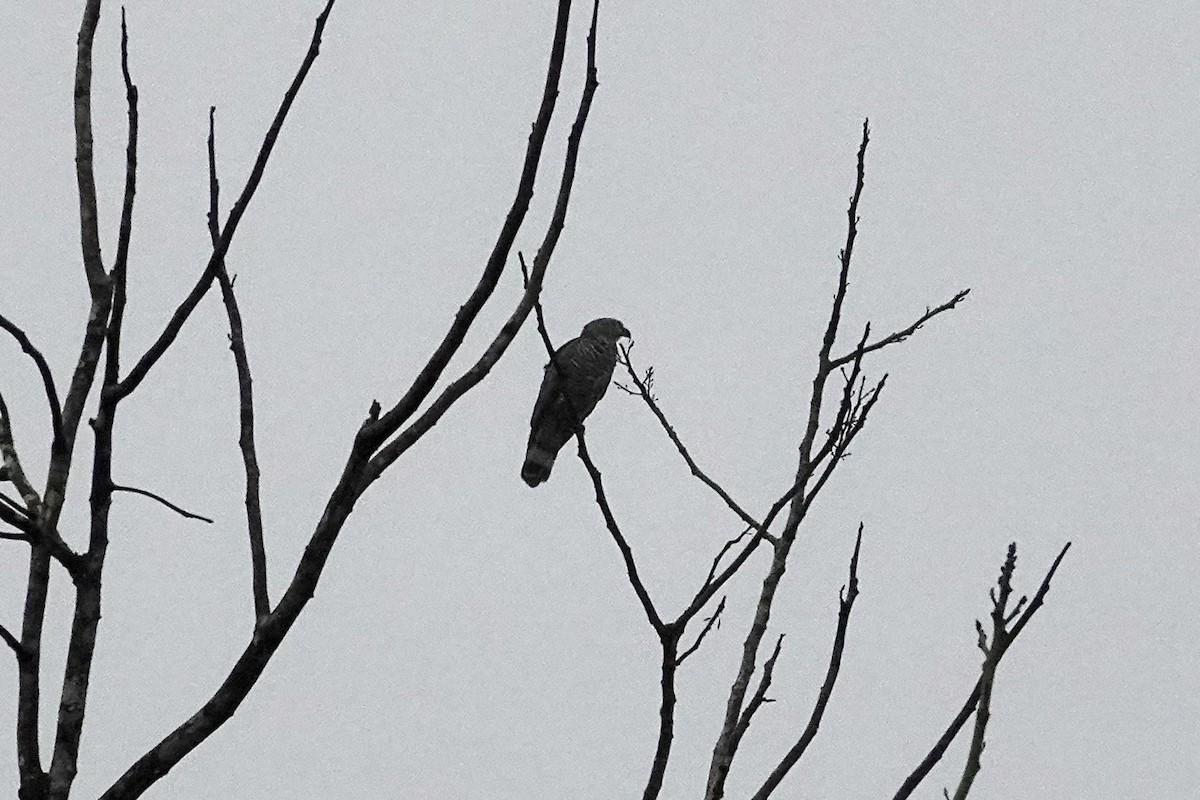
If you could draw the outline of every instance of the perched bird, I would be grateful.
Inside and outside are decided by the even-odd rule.
[[[521,476],[530,487],[535,487],[548,479],[557,454],[595,407],[606,391],[616,364],[618,339],[631,335],[620,321],[610,318],[599,318],[585,325],[580,336],[562,345],[546,368],[538,397],[531,417],[531,430]]]

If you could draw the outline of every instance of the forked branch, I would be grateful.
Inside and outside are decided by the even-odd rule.
[[[322,34],[335,0],[328,0],[317,19],[310,44],[298,70],[281,103],[267,132],[241,194],[233,206],[220,237],[197,283],[177,308],[161,333],[116,388],[118,399],[127,396],[135,390],[151,369],[167,351],[198,304],[211,286],[236,232],[239,224],[260,184],[273,149],[288,114],[320,50]]]
[[[929,752],[902,784],[892,800],[907,800],[940,760],[972,714],[976,713],[976,723],[964,771],[955,795],[958,800],[965,798],[980,768],[980,761],[990,709],[990,697],[996,670],[1005,653],[1044,602],[1050,588],[1051,581],[1071,545],[1067,541],[1049,568],[1032,600],[1018,603],[1019,613],[1008,611],[1007,602],[1011,594],[1011,580],[1015,568],[1016,544],[1010,544],[998,584],[999,593],[992,591],[992,605],[993,635],[990,644],[984,637],[981,643],[985,656],[980,675],[961,709]],[[1008,627],[1015,618],[1015,623]]]
[[[726,506],[763,538],[772,538],[766,529],[740,506],[722,486],[706,474],[697,464],[661,409],[651,391],[650,380],[653,372],[649,371],[644,376],[640,375],[632,364],[630,356],[631,347],[621,347],[620,352],[619,363],[624,366],[636,391],[630,393],[638,395],[652,412],[687,465],[693,475],[720,497]]]
[[[587,42],[586,77],[575,119],[570,130],[555,207],[522,296],[514,309],[482,356],[459,378],[447,386],[422,414],[372,458],[359,489],[360,493],[382,474],[384,470],[434,426],[458,399],[483,380],[506,351],[530,313],[540,293],[544,276],[565,223],[583,134],[598,82],[596,63],[596,40],[599,0],[594,0]],[[433,387],[422,388],[432,370],[434,381],[446,365],[440,362],[440,346],[406,396],[387,414],[377,420],[368,419],[359,437],[370,449],[395,431],[416,409],[407,410],[409,405],[420,402]],[[493,253],[493,260],[501,250],[506,258],[517,230],[509,224],[519,225],[528,205],[528,197],[522,198],[525,185],[523,172],[522,184]],[[499,277],[499,271],[492,276],[492,263],[491,259],[475,292],[456,318],[455,325],[472,304],[485,302]],[[556,31],[547,85],[549,92],[551,73],[556,87],[562,58],[559,42],[566,32],[565,27]],[[540,115],[531,138],[526,167],[536,170],[536,163],[531,167],[528,159],[540,156],[543,120]],[[564,26],[569,15],[569,0],[560,0],[560,24]],[[442,345],[448,347],[452,334],[457,340],[452,349],[456,350],[462,336],[453,328]],[[480,288],[486,286],[486,292],[480,296]],[[536,152],[533,147],[536,137],[538,141]],[[498,269],[504,266],[501,258]]]

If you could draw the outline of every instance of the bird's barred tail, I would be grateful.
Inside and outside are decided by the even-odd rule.
[[[528,448],[521,472],[522,479],[531,487],[535,487],[547,480],[553,466],[556,454],[531,444]]]

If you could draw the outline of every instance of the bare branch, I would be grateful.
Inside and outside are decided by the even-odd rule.
[[[126,301],[128,256],[131,238],[133,208],[136,192],[138,128],[138,90],[131,77],[128,56],[128,37],[125,9],[121,9],[121,69],[126,92],[128,127],[124,194],[119,228],[117,252],[111,276],[112,282],[112,307],[107,333],[107,350],[104,381],[105,388],[118,384],[120,368],[120,347]]]
[[[77,42],[77,58],[74,88],[75,158],[80,208],[81,242],[85,273],[94,300],[106,289],[108,279],[102,260],[98,229],[96,190],[93,167],[93,143],[91,109],[92,47],[100,12],[100,0],[87,0]]]
[[[993,607],[991,612],[992,632],[990,643],[980,643],[985,655],[979,682],[979,698],[975,715],[975,725],[962,776],[952,800],[965,800],[981,768],[981,758],[985,745],[986,728],[990,719],[990,704],[998,667],[1009,646],[1043,601],[1053,576],[1070,546],[1070,541],[1064,546],[1048,571],[1032,603],[1020,620],[1020,626],[1008,631],[1008,603],[1012,594],[1012,579],[1015,571],[1017,551],[1015,542],[1010,545],[997,583],[998,593],[992,593]],[[1024,604],[1024,598],[1018,603]]]
[[[164,330],[115,389],[118,398],[123,398],[132,393],[172,344],[192,312],[211,286],[231,243],[238,226],[260,183],[276,141],[291,107],[319,53],[322,34],[335,0],[328,0],[316,21],[312,38],[304,58],[266,134],[255,162],[241,194],[231,210],[221,235],[196,285],[175,311]]]
[[[769,535],[759,522],[752,517],[729,495],[727,491],[705,473],[696,463],[657,403],[646,380],[639,376],[631,362],[629,348],[621,347],[619,362],[625,367],[638,394],[650,409],[688,466],[692,474],[719,496],[729,509],[746,523],[769,539]]]
[[[664,624],[638,572],[631,548],[622,533],[613,514],[603,487],[602,478],[587,450],[582,428],[577,433],[580,458],[583,462],[591,478],[595,493],[595,498],[605,520],[606,525],[624,560],[630,583],[642,605],[650,624],[657,631],[662,631]]]
[[[655,800],[660,793],[670,755],[670,750],[673,739],[674,723],[674,713],[677,701],[675,682],[677,668],[681,658],[677,657],[678,640],[682,630],[672,626],[667,626],[658,631],[662,650],[661,669],[661,680],[660,728],[650,773],[643,794],[643,800]]]
[[[18,660],[24,659],[27,653],[20,642],[7,628],[0,624],[0,638],[12,649]]]
[[[26,510],[14,504],[13,506],[24,513],[35,512],[40,502],[40,497],[26,476],[21,464],[15,445],[8,409],[2,395],[0,395],[0,462],[4,470],[4,478],[12,482],[26,504]]]
[[[840,265],[838,283],[818,358],[817,372],[813,380],[807,421],[800,445],[796,476],[789,492],[791,496],[788,517],[774,549],[772,562],[763,582],[751,627],[744,642],[742,656],[729,693],[722,726],[713,750],[704,800],[720,800],[724,797],[725,783],[734,755],[736,730],[761,643],[767,629],[775,594],[787,567],[787,557],[812,498],[805,497],[805,489],[813,473],[813,450],[820,424],[825,385],[832,370],[830,357],[837,335],[849,281],[849,273],[858,220],[857,211],[865,180],[865,156],[869,138],[869,123],[864,119],[861,142],[857,155],[855,188],[849,202],[846,244],[839,254]],[[727,579],[739,563],[736,559],[718,580]]]
[[[848,584],[840,595],[838,621],[827,673],[807,725],[797,742],[792,746],[753,797],[753,800],[766,800],[779,785],[791,768],[795,766],[817,734],[824,713],[832,694],[839,673],[849,620],[855,600],[859,594],[857,572],[863,527],[860,523],[853,554],[850,563]]]
[[[927,308],[925,313],[919,319],[909,326],[869,345],[861,344],[853,351],[832,361],[831,365],[836,368],[889,345],[902,342],[918,330],[927,322],[934,317],[957,306],[970,293],[970,289],[963,289],[948,301],[933,309]]]
[[[444,338],[403,397],[368,429],[370,435],[379,443],[395,432],[411,417],[433,389],[437,381],[460,346],[469,328],[497,285],[532,198],[542,151],[556,104],[568,30],[571,4],[570,0],[559,0],[556,25],[540,107],[530,135],[515,197],[476,288],[458,312]],[[580,132],[594,88],[594,35],[596,14],[593,13],[592,33],[589,39],[589,79],[576,123]],[[563,176],[564,191],[568,194],[574,166],[572,156],[568,153],[568,169]],[[529,313],[523,299],[518,308],[525,306],[520,321]],[[560,190],[560,205],[565,216],[565,201]],[[435,417],[426,428],[437,422]],[[555,217],[560,217],[557,207]]]
[[[1012,628],[1007,637],[1009,645],[1018,636],[1044,602],[1050,588],[1050,583],[1053,578],[1072,543],[1068,541],[1060,551],[1044,577],[1037,591],[1018,621]]]
[[[174,504],[157,494],[140,488],[113,484],[110,488],[114,492],[125,492],[140,495],[153,499],[182,516],[186,518],[199,520],[210,524],[215,521],[208,517],[189,512]]]
[[[963,706],[931,750],[913,772],[905,780],[892,800],[906,800],[938,762],[966,722],[974,712],[978,702],[981,690],[981,683],[977,682]]]
[[[232,282],[223,259],[218,268],[217,276],[230,328],[229,339],[237,373],[239,404],[239,446],[243,459],[245,478],[245,502],[252,571],[252,592],[256,621],[264,618],[270,611],[261,503],[260,476],[254,434],[254,414],[252,380],[244,338],[242,320]],[[208,214],[208,226],[214,249],[220,240],[219,205],[219,182],[217,174],[215,147],[215,107],[210,107],[208,145],[209,187],[210,204]]]
[[[374,407],[355,439],[343,471],[310,538],[291,581],[272,612],[256,626],[256,632],[218,690],[194,714],[143,755],[101,796],[103,800],[130,800],[135,799],[230,718],[257,681],[274,653],[313,595],[334,544],[362,491],[401,453],[429,429],[459,396],[478,383],[501,355],[530,311],[553,245],[561,229],[570,184],[574,177],[574,161],[590,96],[595,86],[594,68],[590,62],[588,86],[568,142],[568,155],[555,213],[534,270],[534,282],[481,360],[442,394],[419,419],[371,460],[371,455],[391,428],[383,427],[378,407]],[[556,88],[566,30],[558,30],[550,71],[554,74],[551,95]],[[216,247],[208,269],[214,275],[226,252]],[[512,224],[519,224],[524,208],[517,215],[511,214],[504,230],[516,235]],[[221,233],[223,245],[232,236],[233,215]],[[560,0],[560,19],[568,16],[570,0]],[[332,2],[318,19],[316,42]],[[140,374],[133,371],[122,385],[128,388]],[[589,40],[589,63],[594,41],[594,25]]]
[[[595,53],[598,1],[594,5],[587,43],[587,74],[577,113],[569,134],[559,190],[554,211],[543,240],[535,256],[533,269],[524,292],[515,309],[480,359],[458,379],[448,386],[423,414],[373,457],[360,487],[360,492],[377,479],[387,467],[425,434],[459,398],[483,380],[507,349],[527,317],[540,293],[543,279],[559,237],[564,226],[582,138],[593,97],[598,86]],[[398,425],[413,412],[397,413],[406,402],[403,398],[398,405],[375,423],[369,419],[360,435],[368,446],[373,446],[393,431],[391,419]],[[561,52],[557,51],[559,38],[556,31],[555,52],[561,61]],[[435,362],[431,359],[422,374]],[[413,389],[423,380],[419,375]],[[562,5],[569,5],[569,0],[559,0]],[[511,245],[510,241],[505,247],[505,254]],[[558,70],[552,61],[551,70]],[[436,369],[440,375],[443,365]]]
[[[0,531],[0,539],[5,540],[10,540],[28,542],[32,540],[29,534],[17,531]]]
[[[18,695],[16,736],[19,777],[19,797],[39,798],[45,796],[47,788],[47,776],[42,766],[39,737],[40,691],[40,649],[48,591],[51,557],[48,546],[35,541],[31,547],[22,624],[21,641],[26,657],[18,660]]]
[[[780,634],[772,653],[764,664],[758,686],[743,710],[736,727],[733,742],[733,749],[736,750],[748,729],[755,714],[763,704],[773,701],[766,696],[773,680],[773,673],[776,662],[780,654],[784,634]]]
[[[29,511],[17,501],[0,492],[0,519],[2,519],[10,524],[21,526],[33,526],[33,521],[29,515]]]
[[[834,423],[830,428],[827,434],[825,443],[812,459],[814,465],[819,464],[833,449],[838,442],[844,435],[847,423],[851,419],[854,406],[854,392],[859,383],[861,372],[862,358],[861,349],[870,334],[870,323],[864,325],[864,331],[859,344],[859,357],[854,359],[851,371],[848,376],[843,372],[845,379],[842,396]]]
[[[992,615],[994,623],[999,618],[1001,627],[993,630],[993,641],[985,645],[986,655],[980,676],[960,711],[923,760],[901,785],[893,800],[906,800],[939,761],[972,714],[976,712],[976,726],[966,765],[956,795],[959,799],[964,798],[979,770],[979,758],[983,748],[983,739],[988,719],[988,712],[984,704],[985,695],[990,702],[991,686],[1000,660],[1024,627],[1044,602],[1051,581],[1072,543],[1067,542],[1053,562],[1035,595],[1016,624],[1009,630],[1004,629],[1005,607],[999,602],[1003,596],[1006,603],[1005,582],[1011,594],[1011,564],[1015,564],[1015,545],[1011,545],[999,583],[1000,595],[994,595]],[[982,718],[977,712],[977,708],[984,711]]]
[[[725,608],[726,598],[722,597],[715,611],[705,622],[705,624],[694,642],[689,648],[679,655],[675,662],[677,666],[682,664],[684,660],[698,650],[702,643],[704,638],[714,626],[719,628],[720,617]]]
[[[751,526],[748,526],[739,534],[725,543],[714,558],[711,566],[707,574],[703,585],[706,586],[711,583],[715,575],[720,561],[726,554],[731,549],[755,529]]]
[[[42,353],[36,348],[23,330],[0,313],[0,327],[12,335],[27,355],[34,361],[42,380],[51,416],[53,434],[55,438],[60,438],[62,434],[62,411],[55,384],[47,361]]]

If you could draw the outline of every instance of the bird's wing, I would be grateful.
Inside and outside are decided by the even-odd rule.
[[[555,359],[546,365],[541,386],[531,417],[531,426],[536,427],[541,419],[560,394],[561,388],[565,382],[564,377],[559,375],[559,370],[555,368],[555,362],[565,372],[569,375],[572,367],[573,354],[581,341],[578,337],[561,346],[555,354]]]

